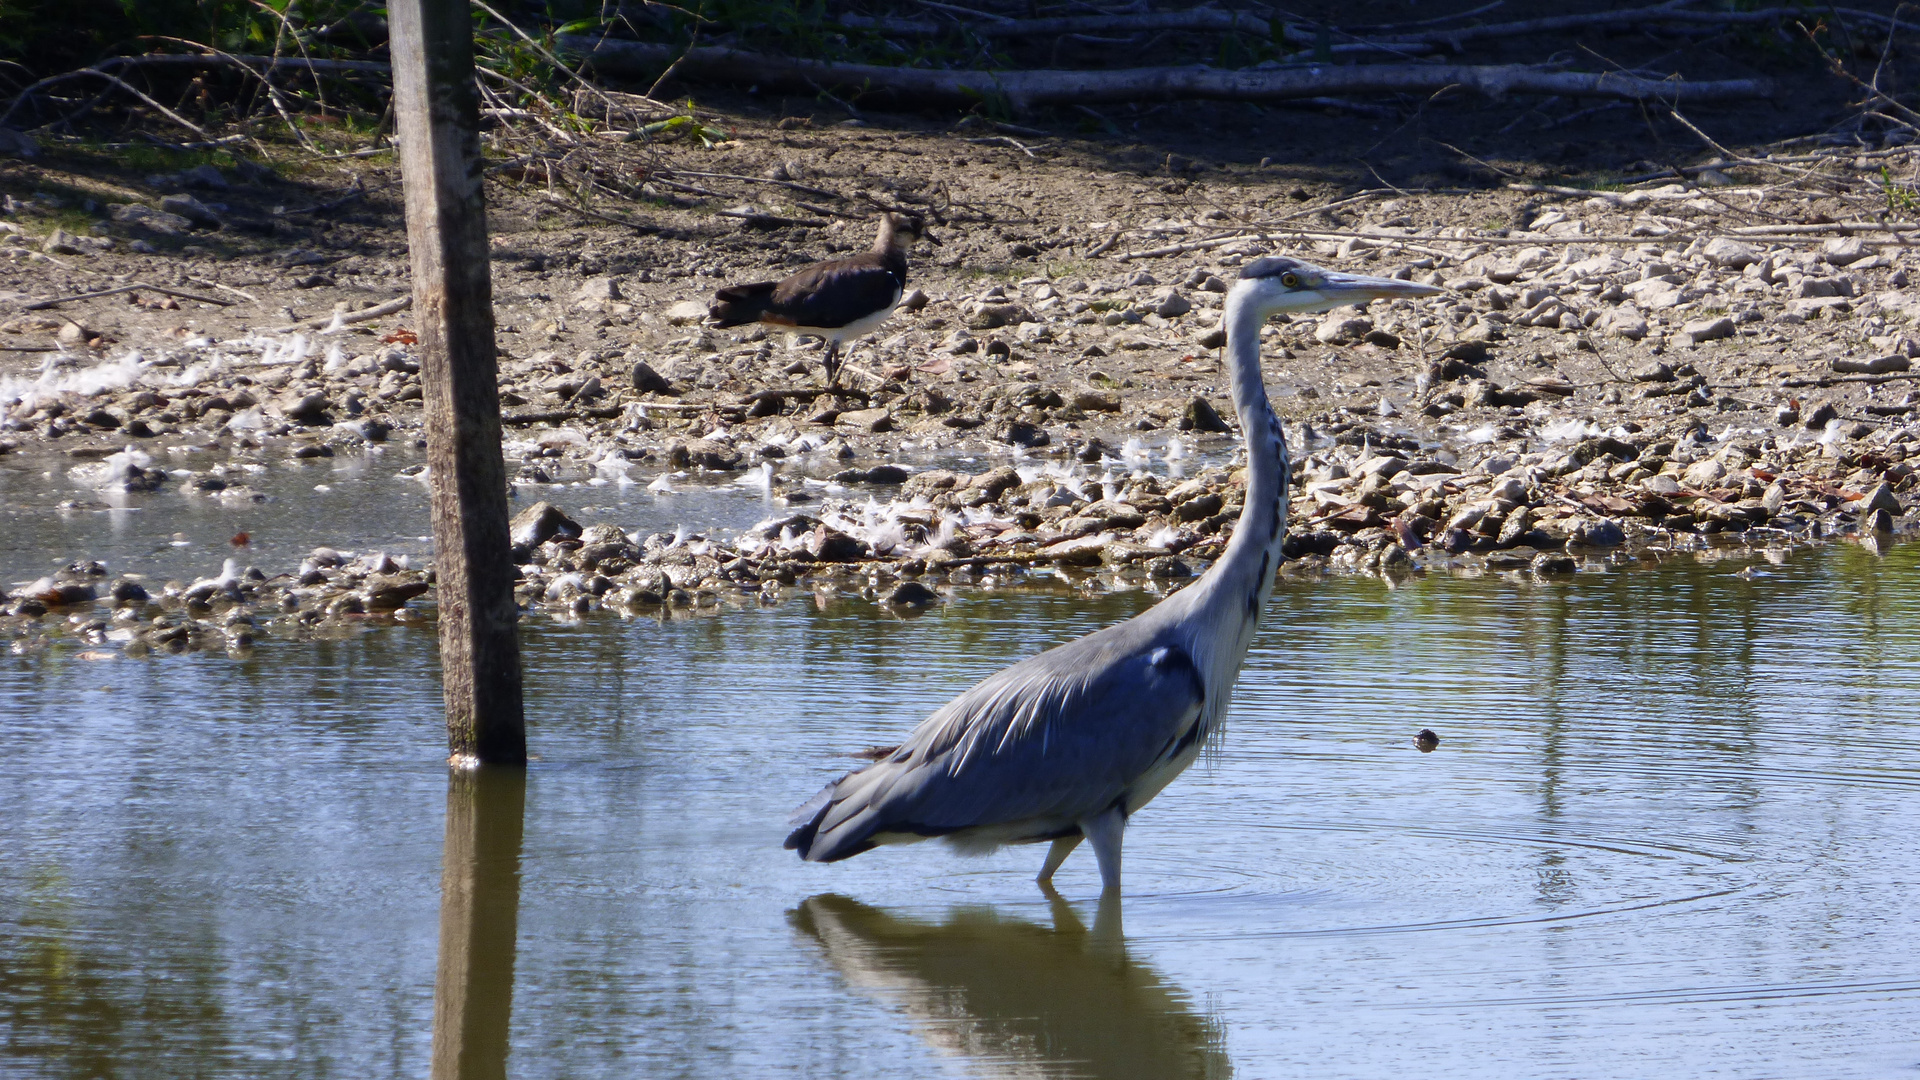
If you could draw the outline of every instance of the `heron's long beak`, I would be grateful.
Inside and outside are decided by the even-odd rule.
[[[1438,295],[1447,291],[1442,287],[1391,278],[1327,271],[1315,291],[1335,305],[1364,304],[1376,299],[1408,299]]]

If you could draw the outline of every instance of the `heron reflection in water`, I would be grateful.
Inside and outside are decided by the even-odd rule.
[[[941,1055],[965,1057],[981,1075],[1157,1080],[1212,1080],[1233,1075],[1220,1022],[1195,1012],[1183,993],[1164,982],[1150,966],[1128,958],[1120,928],[1119,896],[1104,897],[1091,933],[1066,901],[1050,891],[1054,928],[1003,916],[990,907],[958,907],[941,923],[913,920],[834,894],[809,897],[789,915],[795,928],[814,939],[850,987],[907,1013],[913,1031]]]

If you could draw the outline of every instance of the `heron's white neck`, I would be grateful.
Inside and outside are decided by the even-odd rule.
[[[1260,366],[1260,334],[1265,314],[1244,287],[1236,287],[1226,306],[1227,353],[1233,396],[1247,450],[1246,485],[1243,508],[1231,539],[1220,559],[1191,590],[1196,594],[1189,603],[1208,612],[1202,622],[1231,629],[1218,640],[1225,648],[1210,661],[1232,683],[1273,587],[1274,574],[1280,562],[1288,502],[1289,459],[1282,428],[1267,399]]]

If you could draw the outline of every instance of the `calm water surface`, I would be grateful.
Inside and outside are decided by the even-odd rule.
[[[528,621],[532,765],[524,775],[448,782],[430,631],[396,626],[326,643],[265,642],[246,660],[200,656],[85,662],[72,647],[0,660],[0,1076],[376,1077],[428,1075],[438,1036],[441,1072],[518,1077],[1892,1077],[1920,1073],[1920,842],[1920,599],[1912,544],[1878,558],[1848,544],[1767,560],[1695,561],[1543,584],[1504,578],[1283,582],[1241,681],[1225,742],[1134,820],[1123,904],[1101,908],[1091,855],[1075,854],[1051,899],[1033,884],[1041,847],[966,859],[937,844],[880,850],[834,866],[804,865],[780,849],[786,814],[869,745],[886,743],[975,679],[1018,657],[1140,610],[1146,594],[971,593],[921,618],[895,621],[858,596],[668,621]],[[1432,755],[1409,744],[1423,725],[1444,737]]]

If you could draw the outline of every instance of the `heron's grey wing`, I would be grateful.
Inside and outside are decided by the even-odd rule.
[[[1072,821],[1108,808],[1159,761],[1179,753],[1204,734],[1198,725],[1205,699],[1204,683],[1190,656],[1175,642],[1136,643],[1124,623],[1022,662],[991,676],[924,721],[890,758],[843,777],[805,807],[814,811],[788,841],[811,861],[830,861],[866,850],[878,834],[942,835],[981,826],[1041,820]]]

